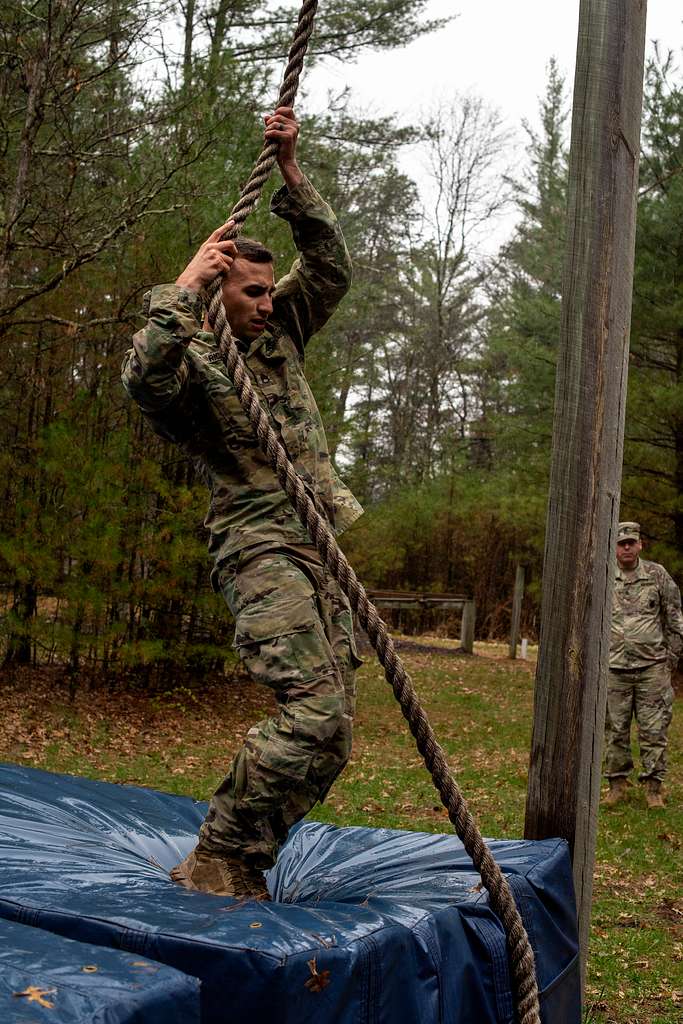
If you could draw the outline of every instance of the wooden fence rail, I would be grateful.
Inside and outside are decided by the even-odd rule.
[[[378,609],[414,610],[423,611],[430,609],[454,610],[462,612],[461,627],[461,648],[465,653],[472,654],[473,650],[475,618],[475,603],[472,598],[452,593],[412,592],[393,590],[368,590],[368,596]]]

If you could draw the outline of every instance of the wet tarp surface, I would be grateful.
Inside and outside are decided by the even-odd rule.
[[[310,822],[293,831],[268,879],[274,902],[239,904],[228,898],[188,892],[170,882],[167,873],[193,847],[206,805],[184,797],[5,765],[0,767],[0,915],[86,942],[117,948],[184,970],[202,980],[202,1024],[502,1024],[512,1024],[514,1015],[504,933],[467,855],[456,837],[366,828],[341,828]],[[576,924],[570,864],[566,844],[560,840],[491,842],[492,849],[513,890],[536,955],[544,1024],[578,1024],[580,1017]]]
[[[78,942],[42,930],[0,919],[0,1021],[4,1024],[199,1024],[200,1016],[199,981],[159,963],[123,952]]]

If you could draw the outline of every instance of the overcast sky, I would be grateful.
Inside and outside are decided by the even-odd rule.
[[[396,112],[401,120],[414,116],[435,97],[451,95],[456,92],[474,92],[500,109],[511,125],[536,116],[538,97],[543,94],[548,60],[554,55],[571,85],[573,79],[578,21],[579,0],[461,0],[430,0],[428,16],[441,17],[458,14],[452,22],[438,32],[414,42],[402,50],[365,55],[357,64],[330,63],[310,73],[305,81],[312,100],[322,102],[327,88],[338,89],[349,83],[363,108],[371,107],[378,113]],[[648,53],[656,39],[666,48],[680,51],[683,46],[683,0],[648,0]]]
[[[356,64],[329,62],[303,75],[308,108],[324,109],[328,91],[338,92],[347,85],[352,87],[356,111],[376,115],[395,114],[398,124],[415,123],[436,101],[453,98],[457,93],[475,94],[500,111],[505,124],[516,133],[517,147],[502,155],[507,165],[524,161],[522,119],[537,125],[539,100],[546,88],[548,60],[555,56],[567,82],[567,95],[571,98],[576,52],[579,0],[450,0],[431,0],[427,13],[430,18],[457,15],[446,27],[399,50],[364,55]],[[683,0],[648,0],[647,54],[651,54],[656,40],[663,51],[676,50],[683,66]],[[472,242],[481,253],[492,254],[512,231],[518,213],[511,207]],[[417,181],[424,199],[429,207],[429,186],[421,153],[408,147],[400,152],[399,167]]]

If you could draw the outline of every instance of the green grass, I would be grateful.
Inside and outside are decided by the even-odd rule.
[[[243,679],[216,682],[191,692],[185,687],[156,697],[134,692],[79,692],[71,705],[55,676],[40,672],[18,677],[2,690],[3,713],[0,717],[0,757],[58,771],[148,786],[206,798],[222,778],[226,766],[249,726],[272,710],[271,697]],[[586,995],[586,1020],[598,1024],[677,1024],[683,1020],[683,724],[679,699],[670,733],[670,766],[667,810],[648,812],[640,786],[632,787],[626,804],[600,812],[589,971]],[[504,646],[482,645],[476,658],[453,657],[453,645],[441,640],[431,652],[406,651],[404,659],[451,767],[484,835],[503,839],[522,836],[531,720],[533,679],[529,663],[507,661]],[[370,657],[359,674],[359,702],[353,758],[324,804],[313,809],[311,817],[332,823],[370,825],[429,831],[450,831],[451,826],[379,665]]]

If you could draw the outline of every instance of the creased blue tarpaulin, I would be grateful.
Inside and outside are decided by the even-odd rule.
[[[133,958],[131,954],[73,941],[36,928],[0,920],[0,1021],[4,1024],[200,1024],[199,980],[147,959]]]
[[[8,765],[0,767],[0,915],[89,943],[118,948],[180,969],[202,980],[202,1024],[513,1024],[514,1012],[504,933],[468,857],[456,837],[366,828],[338,828],[309,821],[293,831],[267,881],[275,902],[238,904],[232,899],[188,892],[170,882],[167,871],[191,850],[207,806],[188,798]],[[536,956],[544,1024],[579,1024],[581,1015],[574,898],[568,849],[563,840],[491,842],[491,847],[514,892]]]

